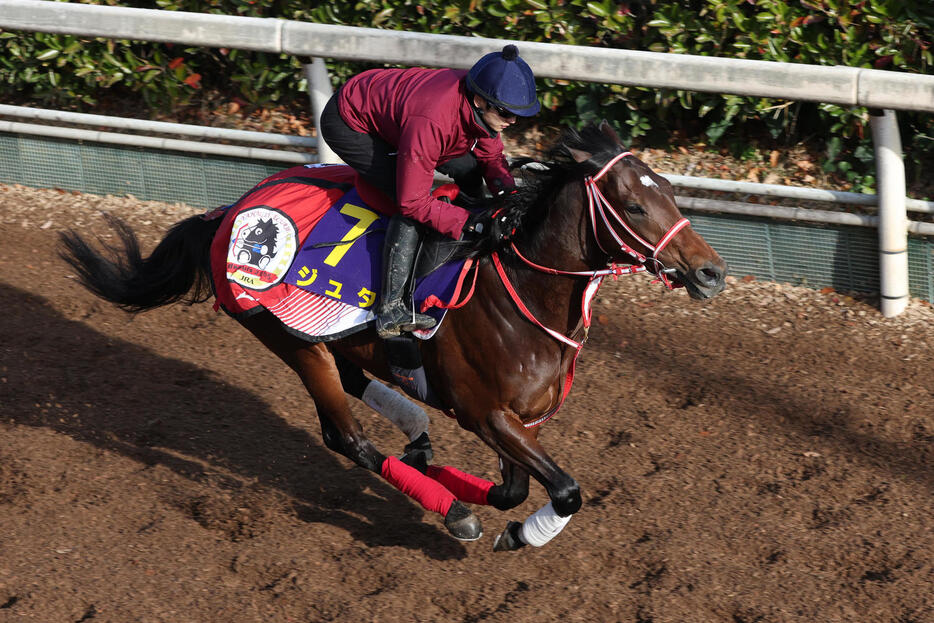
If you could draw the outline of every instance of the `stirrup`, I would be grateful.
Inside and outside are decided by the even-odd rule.
[[[425,330],[433,328],[438,323],[432,316],[416,313],[413,315],[407,315],[406,322],[400,326],[401,331],[409,332],[419,330]]]
[[[382,339],[398,336],[403,331],[410,332],[416,330],[430,329],[436,325],[436,321],[433,317],[423,314],[411,313],[400,301],[377,315],[376,322],[377,335]]]

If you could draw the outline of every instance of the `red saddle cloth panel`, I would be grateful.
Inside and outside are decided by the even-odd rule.
[[[297,227],[299,240],[304,240],[308,233],[329,209],[335,203],[353,186],[357,173],[346,165],[302,165],[284,170],[266,178],[227,209],[211,247],[212,274],[217,304],[230,314],[236,315],[250,310],[261,304],[267,307],[286,297],[295,286],[284,284],[262,293],[248,292],[239,284],[228,280],[226,270],[227,255],[234,221],[239,213],[254,206],[266,206],[283,211],[289,215]]]

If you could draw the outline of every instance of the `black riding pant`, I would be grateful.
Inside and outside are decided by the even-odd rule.
[[[327,144],[343,161],[354,169],[371,184],[384,192],[392,199],[396,201],[396,160],[397,148],[376,135],[358,132],[348,126],[339,113],[337,104],[338,92],[331,97],[322,112],[319,127],[320,134]],[[477,196],[482,192],[483,179],[476,158],[471,152],[467,153],[437,167],[438,171],[453,178],[466,194]]]

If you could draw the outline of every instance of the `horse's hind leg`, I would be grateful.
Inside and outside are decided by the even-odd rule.
[[[288,334],[281,327],[278,320],[268,313],[263,313],[241,320],[242,324],[294,371],[298,374],[315,404],[325,444],[328,448],[347,457],[359,465],[377,473],[386,457],[379,452],[365,435],[362,428],[352,415],[347,404],[338,370],[331,354],[323,343],[309,343]]]
[[[433,456],[433,451],[428,433],[429,417],[423,409],[407,398],[387,387],[377,380],[367,378],[360,367],[350,361],[340,354],[332,350],[343,388],[346,393],[360,400],[389,420],[409,438],[410,443],[406,445],[402,461],[424,472]]]
[[[392,456],[387,457],[376,449],[350,411],[333,356],[324,343],[309,343],[287,333],[272,314],[263,313],[241,320],[241,323],[297,373],[314,401],[321,425],[324,442],[328,448],[347,457],[355,463],[380,475],[398,489],[417,501],[427,510],[436,512],[445,517],[445,525],[451,534],[460,540],[476,540],[482,535],[479,520],[443,486]]]

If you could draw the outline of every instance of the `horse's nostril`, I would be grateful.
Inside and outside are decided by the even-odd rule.
[[[698,269],[695,273],[699,282],[705,285],[710,286],[716,285],[721,282],[724,276],[724,271],[720,268],[713,265],[709,265]]]

